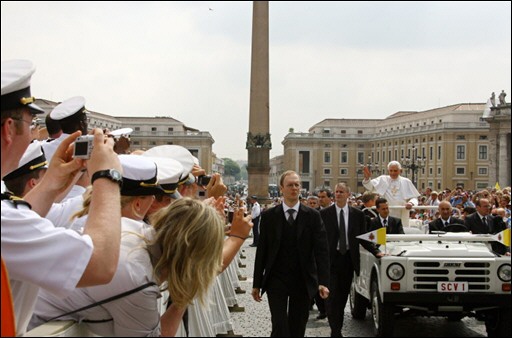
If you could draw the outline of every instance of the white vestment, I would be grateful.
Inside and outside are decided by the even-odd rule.
[[[409,202],[416,206],[418,205],[418,197],[420,194],[410,180],[404,177],[400,176],[394,181],[389,175],[382,175],[374,179],[368,180],[363,180],[363,185],[368,191],[377,193],[388,201],[389,206],[405,206],[406,203]],[[390,215],[402,219],[403,226],[407,226],[409,223],[409,210],[405,209],[396,209],[390,208]]]

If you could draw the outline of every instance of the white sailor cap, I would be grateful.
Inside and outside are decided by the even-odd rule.
[[[75,96],[64,101],[59,104],[51,111],[50,116],[51,119],[59,121],[74,115],[82,112],[87,113],[85,106],[85,98],[81,96]]]
[[[133,131],[133,129],[131,128],[120,128],[122,129],[113,130],[108,133],[116,138],[123,136],[127,136],[131,134]]]
[[[178,145],[161,145],[149,149],[143,154],[144,156],[157,157],[171,158],[180,162],[183,168],[183,171],[181,175],[179,184],[183,184],[187,182],[195,182],[195,178],[190,174],[194,165],[194,156],[190,152],[190,151],[183,147]]]
[[[153,160],[139,156],[129,155],[118,155],[123,171],[123,184],[121,190],[121,195],[126,196],[142,196],[162,194],[163,192],[162,188],[159,186],[157,176],[157,166]]]
[[[169,196],[174,199],[178,199],[182,197],[177,190],[179,183],[180,178],[183,171],[183,167],[179,161],[170,158],[156,157],[148,157],[156,163],[158,171],[157,177],[159,183],[163,190],[163,193]]]
[[[21,176],[35,171],[35,170],[48,168],[48,162],[45,157],[44,152],[39,142],[36,141],[29,144],[19,163],[18,168],[6,175],[2,180],[7,181],[17,178]]]
[[[23,107],[28,107],[32,114],[36,114],[45,113],[45,111],[34,103],[35,99],[31,94],[30,86],[31,76],[36,71],[31,61],[25,60],[11,60],[1,62],[1,112]]]

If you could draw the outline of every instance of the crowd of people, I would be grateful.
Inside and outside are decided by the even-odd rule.
[[[228,269],[252,229],[251,217],[241,205],[234,210],[228,224],[225,212],[226,188],[219,174],[213,174],[207,184],[201,184],[206,173],[197,160],[187,149],[174,145],[155,147],[149,151],[126,154],[126,146],[118,146],[121,139],[114,131],[94,129],[85,137],[89,129],[84,97],[74,97],[60,103],[48,114],[49,138],[38,141],[34,120],[45,111],[35,104],[29,85],[35,68],[28,60],[2,61],[1,152],[2,199],[1,218],[2,276],[2,335],[22,335],[29,329],[52,319],[70,319],[89,324],[93,333],[108,336],[175,336],[188,307],[195,302],[207,304],[216,277]],[[158,304],[163,292],[168,292],[169,301],[164,312]],[[14,314],[12,323],[3,319],[8,312]],[[10,291],[4,288],[8,276]]]
[[[228,195],[220,174],[213,174],[209,179],[197,159],[185,148],[174,145],[158,146],[148,150],[129,153],[129,138],[125,134],[99,129],[89,130],[84,97],[73,97],[57,105],[46,117],[47,137],[42,139],[34,121],[45,112],[34,103],[29,84],[35,69],[29,60],[2,61],[1,151],[2,203],[1,214],[2,280],[2,336],[8,325],[3,304],[9,308],[11,295],[16,329],[10,334],[23,335],[27,330],[54,319],[69,319],[87,323],[95,334],[106,336],[175,336],[191,304],[207,304],[216,278],[230,269],[241,247],[252,231],[252,247],[256,248],[252,296],[258,303],[267,292],[272,320],[272,336],[304,336],[309,311],[314,301],[320,311],[318,319],[328,318],[332,336],[342,336],[343,315],[354,273],[359,274],[359,243],[378,258],[384,255],[377,246],[359,241],[356,236],[383,226],[391,233],[400,234],[412,218],[428,225],[430,231],[470,231],[474,233],[496,233],[510,226],[510,188],[499,190],[467,191],[459,187],[438,192],[427,189],[421,194],[407,178],[400,176],[401,168],[399,162],[389,162],[388,173],[372,179],[370,170],[365,167],[363,184],[367,192],[355,195],[345,183],[338,183],[333,190],[323,188],[301,197],[301,178],[295,171],[286,171],[281,177],[279,187],[281,197],[275,198],[272,204],[260,205],[257,196]],[[510,254],[508,249],[495,242],[492,249],[501,254]],[[169,301],[162,310],[160,300],[163,292],[169,293]],[[10,280],[10,293],[4,294],[6,273]],[[419,206],[433,206],[433,210],[415,210]]]

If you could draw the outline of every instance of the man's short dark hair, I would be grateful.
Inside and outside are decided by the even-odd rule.
[[[318,196],[319,193],[324,192],[328,195],[326,196],[330,198],[332,197],[332,193],[330,189],[326,188],[322,188],[318,190],[316,194]]]
[[[375,205],[377,209],[379,208],[380,204],[383,204],[388,203],[387,199],[380,197],[382,198],[378,198],[376,201]]]
[[[361,200],[364,204],[368,203],[370,201],[374,200],[377,195],[376,193],[371,192],[367,191],[362,195]]]

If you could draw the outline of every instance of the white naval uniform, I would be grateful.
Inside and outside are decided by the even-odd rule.
[[[41,324],[42,320],[51,318],[80,308],[133,289],[149,282],[155,282],[153,275],[153,268],[143,238],[149,239],[153,238],[153,231],[151,227],[140,221],[121,217],[122,230],[120,258],[116,273],[109,284],[76,289],[71,295],[64,299],[59,299],[44,291],[39,293],[39,297],[31,323],[31,327]],[[86,323],[90,331],[101,336],[160,336],[160,314],[158,306],[158,299],[161,295],[158,285],[154,285],[132,294],[102,305],[91,308],[72,315],[60,318],[60,320],[103,320],[112,318],[114,320],[100,323]]]
[[[400,176],[394,181],[389,175],[382,175],[372,180],[363,180],[363,184],[366,189],[371,192],[377,192],[379,195],[387,200],[389,206],[404,206],[408,202],[412,203],[414,206],[418,206],[418,197],[420,194],[411,181],[407,178]],[[390,209],[390,216],[401,218],[403,226],[408,226],[409,222],[409,210],[405,209]]]
[[[93,251],[93,242],[89,235],[81,236],[74,231],[55,227],[49,220],[43,218],[23,204],[16,206],[8,200],[1,200],[1,252],[9,274],[15,312],[17,335],[21,335],[25,333],[35,305],[40,288],[44,288],[54,294],[54,297],[65,297],[73,291],[81,278],[90,259]],[[2,193],[6,190],[2,181]]]

